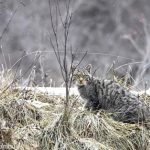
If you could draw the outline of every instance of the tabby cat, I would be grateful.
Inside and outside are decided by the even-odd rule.
[[[80,95],[85,101],[85,108],[95,110],[103,109],[104,110],[111,113],[114,120],[121,121],[125,123],[146,123],[150,122],[150,109],[147,105],[147,104],[141,101],[138,96],[135,95],[115,81],[112,80],[100,79],[93,77],[91,73],[91,65],[89,65],[84,68],[80,69],[76,69],[73,76],[73,81],[74,83],[78,88]]]

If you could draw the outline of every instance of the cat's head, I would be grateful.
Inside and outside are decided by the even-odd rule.
[[[92,66],[90,64],[88,65],[87,66],[83,68],[77,69],[74,71],[73,78],[72,79],[74,84],[78,86],[82,86],[87,85],[88,82],[91,78],[91,70]]]

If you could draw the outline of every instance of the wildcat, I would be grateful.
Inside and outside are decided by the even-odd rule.
[[[73,81],[74,83],[77,87],[81,97],[85,100],[85,108],[89,110],[89,109],[96,110],[102,109],[107,111],[107,112],[111,113],[114,120],[121,121],[125,123],[146,123],[150,122],[150,109],[147,105],[147,104],[141,101],[138,96],[137,96],[132,93],[115,81],[112,80],[100,79],[93,77],[91,73],[91,65],[89,65],[84,68],[80,69],[76,69],[73,75]]]

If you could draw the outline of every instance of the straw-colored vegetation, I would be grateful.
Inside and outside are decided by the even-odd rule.
[[[150,150],[150,130],[145,128],[141,125],[135,124],[126,124],[121,122],[117,122],[112,119],[109,114],[103,111],[96,112],[92,112],[83,110],[79,102],[79,98],[75,96],[71,96],[69,106],[71,107],[64,112],[64,98],[57,96],[50,96],[46,94],[41,93],[37,93],[24,89],[15,89],[16,83],[12,80],[11,74],[7,74],[7,78],[1,82],[0,95],[0,149],[31,150],[98,150]],[[40,107],[36,107],[34,104],[35,101],[40,104],[45,104]],[[144,96],[149,103],[149,96]]]

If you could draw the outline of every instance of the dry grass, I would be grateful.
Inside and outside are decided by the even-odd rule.
[[[70,96],[70,106],[74,106],[65,113],[63,107],[64,105],[63,100],[64,98],[57,96],[50,96],[46,94],[39,93],[35,93],[31,91],[14,89],[9,84],[11,81],[7,79],[2,85],[0,89],[1,93],[0,98],[0,145],[1,149],[5,147],[20,150],[149,150],[150,148],[150,130],[149,130],[142,126],[137,124],[127,124],[115,121],[111,118],[109,114],[103,111],[100,111],[96,113],[80,109],[81,105],[75,96]],[[47,103],[49,104],[38,109],[27,100],[35,101],[39,101],[43,103]],[[145,99],[149,102],[149,97],[146,95]],[[8,90],[3,90],[8,87],[9,86]]]

